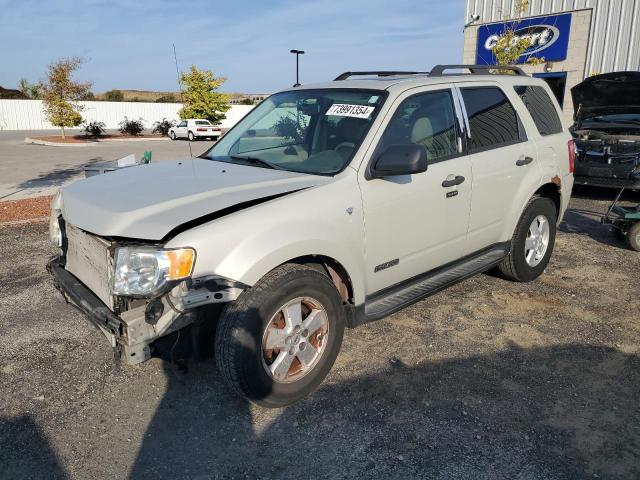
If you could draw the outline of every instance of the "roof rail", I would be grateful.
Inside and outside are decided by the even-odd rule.
[[[528,75],[519,67],[514,66],[492,65],[467,65],[461,64],[459,65],[435,65],[429,73],[429,76],[438,77],[443,76],[446,70],[461,69],[467,69],[473,74],[491,74],[491,70],[508,70],[513,71],[515,75],[524,76]]]
[[[352,72],[348,71],[341,74],[333,80],[336,81],[340,81],[345,80],[353,76],[375,76],[382,77],[398,75],[406,75],[429,74],[429,72],[405,71],[358,71]]]

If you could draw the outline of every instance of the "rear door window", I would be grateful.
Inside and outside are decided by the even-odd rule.
[[[496,87],[469,87],[461,89],[469,121],[470,133],[470,139],[468,145],[468,149],[470,153],[481,151],[517,143],[521,140],[519,132],[519,122],[515,110],[502,91]]]
[[[543,87],[537,86],[515,86],[514,88],[522,100],[531,116],[540,134],[544,136],[562,132],[562,124],[555,107],[551,99]]]

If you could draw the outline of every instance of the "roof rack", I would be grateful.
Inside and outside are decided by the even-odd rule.
[[[430,72],[404,71],[358,71],[352,72],[348,71],[341,74],[333,80],[338,81],[345,80],[353,76],[375,76],[382,77],[398,75],[415,75],[422,74],[426,75]]]
[[[528,75],[519,67],[514,66],[492,65],[467,65],[462,64],[458,65],[435,65],[429,73],[429,76],[436,77],[443,76],[446,70],[461,69],[465,69],[469,70],[471,74],[491,74],[491,70],[508,70],[513,71],[515,75],[524,76]]]

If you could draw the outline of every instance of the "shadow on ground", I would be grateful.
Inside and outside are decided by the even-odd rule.
[[[50,446],[41,429],[34,421],[30,415],[25,415],[20,417],[10,419],[0,418],[0,477],[8,479],[50,479],[67,479],[66,475],[57,456]]]
[[[95,157],[87,160],[84,165],[78,165],[62,168],[57,168],[45,173],[41,174],[34,178],[22,182],[16,185],[16,188],[20,190],[34,188],[44,188],[54,186],[58,186],[62,184],[67,180],[83,173],[85,166],[102,161],[102,157]]]
[[[610,225],[602,225],[601,220],[605,214],[609,205],[615,198],[619,190],[615,189],[580,186],[575,186],[572,197],[594,201],[589,203],[589,208],[576,209],[571,207],[566,211],[564,219],[559,228],[560,232],[585,235],[602,244],[622,249],[628,249],[626,242],[618,239],[614,234]],[[626,191],[621,198],[621,206],[634,207],[640,203],[640,192]],[[609,204],[601,204],[606,200]]]
[[[515,346],[498,354],[407,366],[396,360],[382,373],[322,387],[313,396],[276,413],[249,406],[241,399],[217,392],[223,403],[211,404],[211,390],[224,389],[210,363],[197,364],[188,374],[179,374],[167,363],[168,388],[148,428],[129,478],[386,478],[516,478],[521,479],[640,478],[640,358],[608,348],[582,345],[568,345],[551,348],[522,349]],[[263,419],[274,414],[272,423]]]
[[[604,213],[590,210],[578,209],[571,208],[566,211],[564,219],[559,228],[560,232],[585,235],[600,243],[613,247],[623,249],[627,249],[626,243],[616,238],[610,226],[601,224],[601,219]]]

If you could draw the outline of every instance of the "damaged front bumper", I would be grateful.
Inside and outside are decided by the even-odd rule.
[[[629,175],[640,162],[640,142],[618,142],[608,143],[601,140],[586,140],[576,139],[577,159],[576,157],[574,177],[576,184],[582,185],[619,188],[623,186],[630,187]]]
[[[64,268],[64,261],[62,257],[54,257],[47,263],[47,269],[53,277],[55,286],[62,294],[66,301],[84,313],[88,320],[106,336],[113,350],[117,363],[122,356],[128,364],[141,363],[151,357],[151,345],[158,339],[194,323],[202,311],[201,307],[214,303],[223,303],[234,301],[247,286],[233,282],[221,282],[219,278],[194,280],[189,287],[184,283],[176,287],[171,291],[160,297],[143,300],[137,300],[126,310],[116,314],[93,292],[76,277]]]
[[[54,257],[47,263],[47,269],[54,279],[54,285],[58,291],[62,294],[66,301],[74,306],[82,312],[94,326],[104,333],[113,348],[119,352],[119,345],[118,340],[122,339],[124,327],[122,320],[116,315],[92,292],[75,277],[63,268],[61,257]]]

